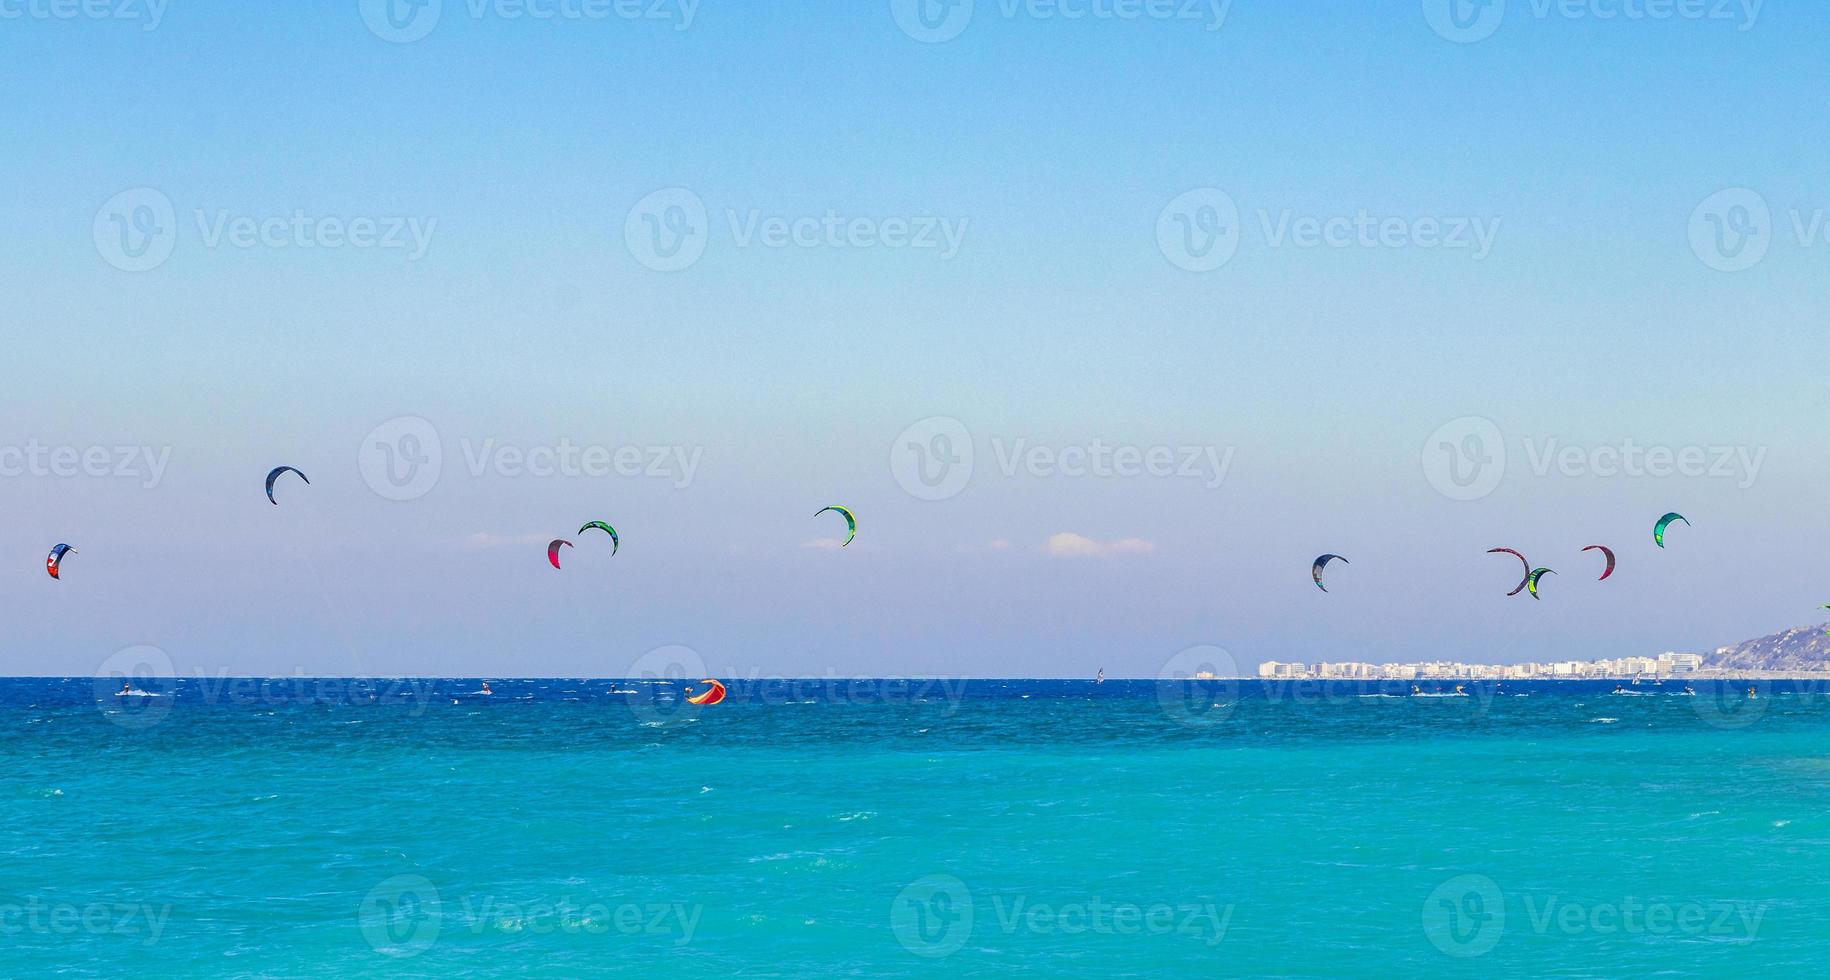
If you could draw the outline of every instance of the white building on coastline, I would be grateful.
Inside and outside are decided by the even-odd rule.
[[[1623,679],[1678,676],[1701,669],[1703,658],[1696,654],[1667,652],[1655,657],[1629,657],[1582,661],[1501,665],[1441,661],[1405,664],[1389,663],[1376,665],[1357,662],[1307,664],[1291,662],[1268,661],[1258,664],[1257,675],[1260,679],[1405,680],[1521,680],[1544,679]]]

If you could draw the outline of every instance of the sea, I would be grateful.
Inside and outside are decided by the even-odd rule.
[[[766,679],[731,681],[721,704],[691,705],[681,680],[500,680],[456,679],[164,679],[119,696],[119,679],[0,680],[0,975],[11,977],[1346,977],[1441,976],[1596,977],[1821,975],[1830,959],[1830,691],[1803,682],[1717,682],[1550,682],[1456,685],[1364,682]]]

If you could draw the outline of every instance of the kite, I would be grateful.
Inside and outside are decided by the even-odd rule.
[[[276,481],[283,473],[290,472],[298,475],[309,486],[309,479],[300,471],[290,466],[281,466],[270,471],[265,480],[265,490],[270,502],[276,505],[278,501],[274,499],[274,490]]]
[[[549,543],[547,551],[549,561],[555,569],[560,569],[559,550],[562,547],[573,547],[571,542],[561,539],[555,539]]]
[[[1664,535],[1667,528],[1673,521],[1681,521],[1690,527],[1690,522],[1680,514],[1673,512],[1666,514],[1657,521],[1654,530],[1655,543],[1661,548],[1665,548]]]
[[[688,697],[686,700],[688,704],[697,705],[714,705],[719,703],[725,698],[727,691],[725,685],[714,679],[707,679],[700,682],[709,685],[708,690],[698,695]]]
[[[1591,545],[1582,549],[1583,552],[1598,550],[1605,556],[1606,568],[1597,581],[1606,580],[1614,572],[1616,565],[1616,557],[1614,552],[1605,546],[1597,545]]]
[[[1312,577],[1318,588],[1325,592],[1327,591],[1323,583],[1323,574],[1325,567],[1330,561],[1339,560],[1345,563],[1351,563],[1346,559],[1336,554],[1324,554],[1315,560],[1312,567]]]
[[[1518,586],[1506,595],[1513,596],[1526,589],[1530,580],[1531,566],[1528,560],[1518,551],[1508,548],[1495,548],[1487,550],[1489,554],[1500,553],[1509,554],[1521,560],[1524,572],[1524,576]]]
[[[1528,579],[1528,586],[1530,593],[1534,599],[1539,599],[1538,586],[1539,580],[1543,575],[1550,574],[1555,574],[1553,570],[1546,568],[1539,568],[1532,571]]]
[[[47,558],[46,565],[48,574],[54,579],[60,579],[60,568],[61,562],[67,553],[74,553],[75,549],[64,543],[58,543],[50,552]]]
[[[598,529],[604,531],[611,537],[613,544],[613,557],[620,547],[620,541],[617,531],[608,523],[601,521],[593,521],[580,528],[578,534],[582,537],[585,532],[591,529]]]
[[[829,511],[839,513],[845,520],[848,527],[848,535],[841,547],[849,545],[856,536],[857,528],[857,523],[854,515],[848,508],[837,505],[831,505],[817,512],[816,517]]]

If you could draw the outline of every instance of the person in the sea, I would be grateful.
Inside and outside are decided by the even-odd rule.
[[[481,694],[486,696],[493,695],[493,692],[488,681],[482,681],[481,690]]]
[[[1623,685],[1617,684],[1613,692],[1612,693],[1616,694],[1620,694],[1625,693]]]
[[[133,693],[132,685],[130,680],[123,682],[123,687],[120,693],[122,695],[128,695]]]

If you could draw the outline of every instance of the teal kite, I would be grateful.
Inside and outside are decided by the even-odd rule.
[[[1664,537],[1667,528],[1673,521],[1682,521],[1686,526],[1690,526],[1690,522],[1680,514],[1674,512],[1666,514],[1657,521],[1654,530],[1655,542],[1659,548],[1665,548]]]
[[[611,537],[613,544],[613,558],[620,547],[620,541],[617,531],[608,523],[601,521],[593,521],[580,528],[578,534],[582,537],[587,530],[596,529],[604,531]]]
[[[816,517],[829,511],[839,513],[845,520],[848,527],[848,534],[841,547],[848,546],[856,536],[857,530],[857,523],[854,515],[848,508],[837,505],[830,505],[816,512]]]

